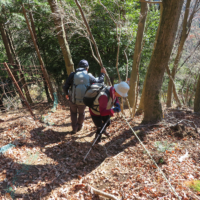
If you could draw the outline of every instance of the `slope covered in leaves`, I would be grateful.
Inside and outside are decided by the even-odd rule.
[[[0,194],[3,199],[16,198],[33,199],[105,199],[96,195],[92,191],[89,186],[91,186],[114,196],[119,199],[178,199],[146,151],[130,129],[126,122],[119,116],[112,117],[112,122],[108,130],[110,138],[103,136],[102,143],[96,144],[84,162],[84,158],[91,146],[95,135],[96,130],[87,109],[84,129],[74,135],[71,135],[70,116],[69,109],[59,105],[59,109],[54,112],[50,112],[42,116],[41,120],[34,121],[29,114],[25,111],[1,114],[0,121],[0,147],[4,147],[9,144],[16,145],[1,154],[0,165]],[[200,137],[200,116],[196,115],[189,110],[164,110],[164,120],[158,124],[141,125],[142,116],[137,116],[133,119],[129,118],[128,110],[125,110],[126,117],[131,126],[143,143],[178,195],[182,199],[200,199],[200,191],[193,186],[195,181],[200,179],[200,149],[199,145]]]

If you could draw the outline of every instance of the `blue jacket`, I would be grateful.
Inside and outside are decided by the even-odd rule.
[[[73,84],[74,74],[77,72],[83,71],[87,69],[84,68],[80,68],[76,69],[76,72],[72,72],[67,79],[64,86],[63,85],[63,89],[66,95],[68,95],[68,91],[69,89]],[[90,73],[88,74],[90,78],[90,85],[94,83],[102,83],[104,82],[104,78],[105,74],[104,73],[100,73],[99,77],[97,78],[96,78],[91,74]]]

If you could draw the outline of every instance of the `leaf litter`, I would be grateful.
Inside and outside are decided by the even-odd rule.
[[[135,199],[178,199],[170,188],[164,178],[123,119],[118,116],[113,117],[111,125],[107,130],[110,134],[109,138],[103,137],[102,142],[94,146],[84,163],[83,159],[91,146],[95,135],[96,129],[90,117],[88,109],[86,112],[86,118],[83,130],[74,135],[70,135],[71,127],[69,108],[61,107],[50,114],[45,114],[50,118],[47,124],[40,120],[34,121],[27,112],[7,113],[1,115],[0,134],[0,147],[10,144],[16,145],[0,155],[0,194],[3,199],[69,199],[74,200],[105,199],[102,195],[98,196],[91,187],[106,193],[112,195],[118,199],[130,200]],[[142,125],[141,123],[143,116],[135,116],[133,120],[129,116],[129,110],[124,110],[128,121],[165,175],[172,185],[181,199],[200,199],[200,192],[189,187],[187,183],[200,180],[200,149],[199,145],[200,137],[200,116],[193,113],[188,109],[177,110],[175,109],[165,109],[164,118],[160,123],[154,124]]]

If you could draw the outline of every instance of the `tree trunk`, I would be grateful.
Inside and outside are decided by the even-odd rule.
[[[170,0],[163,0],[163,11],[157,43],[154,51],[151,58],[147,73],[146,85],[145,85],[144,108],[144,116],[143,123],[153,122],[158,121],[162,119],[162,109],[160,101],[160,96],[159,96],[163,80],[164,72],[169,60],[170,56],[173,46],[175,38],[178,25],[179,18],[181,13],[181,10],[184,0],[176,0],[178,1]]]
[[[182,106],[181,103],[180,98],[179,100],[178,94],[176,90],[176,87],[173,79],[170,73],[170,71],[169,66],[166,66],[166,70],[171,81],[172,81],[173,91],[174,97],[179,108],[180,107]]]
[[[195,96],[194,105],[194,112],[200,112],[200,74],[199,76],[198,83],[197,84]]]
[[[4,96],[3,92],[4,93],[2,89],[3,85],[2,84],[4,83],[0,84],[0,111],[4,112],[6,110],[3,103],[3,94]]]
[[[49,94],[48,87],[47,83],[46,83],[44,75],[42,74],[43,81],[44,85],[47,98],[48,102],[51,102],[51,99]],[[42,50],[45,63],[47,63],[47,58],[44,47],[43,45],[39,45],[38,43],[38,48]],[[38,26],[38,33],[39,33],[38,35],[40,39],[41,42],[42,40],[41,34],[42,36],[42,34],[40,29]],[[32,23],[32,27],[36,27],[34,25],[33,16],[31,21],[32,21],[31,25]],[[36,34],[37,33],[33,31],[34,35],[37,36]],[[35,28],[34,29],[35,31]]]
[[[68,76],[70,73],[74,71],[74,64],[72,60],[71,54],[68,43],[66,39],[66,36],[63,21],[63,17],[61,11],[59,9],[57,4],[55,0],[48,0],[53,16],[55,27],[56,25],[57,36],[60,47],[62,51],[65,63]]]
[[[22,83],[22,87],[24,90],[26,98],[29,104],[32,104],[33,103],[29,92],[28,86],[27,86],[25,78],[21,68],[21,66],[18,56],[16,54],[13,42],[12,36],[10,32],[6,31],[8,40],[9,42],[10,48],[14,56],[15,62],[18,66],[19,71],[20,75],[21,83]]]
[[[38,45],[37,41],[37,37],[34,23],[34,19],[31,11],[30,10],[29,15],[31,23],[31,27],[33,32],[36,43]]]
[[[0,30],[3,42],[5,47],[8,60],[9,63],[14,64],[14,60],[12,54],[9,43],[6,33],[4,26],[2,22],[0,22]],[[19,78],[16,71],[16,65],[13,65],[14,69],[13,71],[12,69],[12,72],[14,76],[16,81],[19,83]],[[23,106],[25,105],[23,101],[21,99],[21,102]],[[20,89],[22,89],[21,87],[21,83],[20,85]]]
[[[34,19],[31,11],[30,10],[29,15],[30,18],[32,31],[35,39],[36,44],[37,44],[39,49],[40,49],[39,44],[37,42],[37,37],[34,21]],[[42,73],[42,78],[43,82],[46,95],[47,99],[48,103],[49,102],[51,101],[50,94],[49,94],[47,82],[46,83],[45,78],[43,74]],[[38,26],[38,28],[40,34],[40,30]],[[40,39],[41,40],[42,40],[41,36]]]
[[[42,72],[41,75],[43,81],[45,92],[48,102],[51,100],[50,95],[48,90],[48,86],[46,80],[45,82],[45,78]],[[33,58],[32,56],[32,60],[31,58],[33,64],[36,70],[34,59],[35,55]],[[40,84],[38,81],[37,79],[37,83]]]
[[[143,86],[142,93],[140,100],[139,106],[135,114],[135,115],[139,115],[142,114],[143,110],[144,112],[144,98],[145,90],[146,80],[146,76],[145,78]]]
[[[146,74],[143,86],[142,94],[140,100],[139,106],[136,112],[136,116],[137,115],[143,114],[142,113],[144,110],[144,102],[145,88],[147,76],[147,72]],[[156,34],[154,45],[152,56],[154,52],[157,44],[158,36],[160,30],[160,26],[162,17],[163,10],[163,6],[164,5],[160,4],[160,20],[158,28]],[[147,70],[148,72],[148,69]]]
[[[190,9],[190,6],[191,0],[187,0],[187,2],[184,17],[181,36],[180,42],[178,48],[178,50],[174,63],[171,75],[172,79],[174,80],[176,72],[178,65],[179,62],[181,57],[184,45],[185,42],[189,32],[188,31],[189,29],[187,21]],[[167,107],[171,107],[172,98],[173,84],[172,80],[170,79],[168,84],[167,101]]]
[[[187,106],[188,100],[189,86],[189,84],[186,89],[185,96],[185,106]]]
[[[81,13],[81,15],[87,29],[88,34],[90,37],[94,46],[97,57],[96,59],[96,55],[95,57],[92,46],[90,40],[89,41],[92,53],[92,54],[95,59],[99,64],[101,67],[102,68],[104,67],[103,64],[98,48],[98,47],[94,38],[91,31],[90,27],[83,11],[81,5],[78,0],[75,0],[75,2],[79,9]],[[106,71],[105,76],[109,85],[111,86],[111,82],[109,77],[107,73]],[[100,0],[100,4],[103,5],[101,2]]]
[[[1,98],[0,99],[0,111],[5,112],[5,110],[6,110],[4,106]]]
[[[137,75],[138,77],[137,70],[138,66],[139,68],[140,61],[143,38],[144,31],[145,27],[146,18],[148,10],[148,8],[147,3],[141,2],[141,6],[140,17],[138,25],[137,35],[136,39],[135,48],[133,59],[132,72],[131,71],[130,85],[130,89],[128,93],[128,99],[131,107],[134,107],[135,105],[136,99],[137,81]]]
[[[40,63],[42,72],[43,72],[44,76],[49,88],[52,98],[53,101],[54,99],[53,91],[54,93],[53,87],[49,78],[49,76],[46,69],[42,58],[35,38],[33,32],[31,28],[26,14],[26,11],[23,4],[22,6],[23,12],[28,28],[30,32],[31,37],[33,41],[34,46],[36,50],[37,55]]]

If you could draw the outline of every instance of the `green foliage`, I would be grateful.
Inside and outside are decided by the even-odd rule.
[[[1,51],[0,56],[0,63],[2,63],[8,60],[7,59],[7,58],[4,46],[3,42],[1,38],[1,35],[0,38],[0,53]],[[4,72],[0,71],[0,74]]]
[[[187,186],[198,192],[200,192],[200,180],[193,180],[191,181],[186,181],[185,184]]]
[[[57,85],[62,85],[67,76],[64,59],[58,41],[54,23],[51,17],[51,11],[48,2],[43,0],[35,0],[31,1],[18,0],[14,1],[4,0],[0,5],[4,4],[3,11],[0,18],[5,23],[5,28],[12,34],[14,47],[22,65],[26,66],[36,64],[34,65],[39,65],[37,55],[24,17],[22,13],[21,5],[24,4],[28,16],[28,11],[32,11],[37,38],[37,43],[42,57],[48,72]],[[116,26],[110,16],[100,4],[99,1],[85,0],[80,0],[82,7],[87,18],[93,35],[98,46],[103,63],[107,70],[110,77],[115,79],[118,79],[116,68],[116,62],[118,41],[116,35]],[[128,68],[129,76],[132,69],[133,56],[135,44],[135,40],[140,12],[140,4],[139,0],[135,1],[130,0],[124,1],[112,1],[102,0],[101,2],[103,3],[112,15],[118,25],[118,33],[120,37],[120,48],[118,65],[120,75],[123,81],[125,79],[127,62],[124,53],[125,48],[128,59]],[[81,17],[80,12],[76,5],[74,0],[63,0],[58,1],[58,5],[63,7],[65,12],[64,23],[65,21],[66,34],[75,68],[81,59],[88,59],[90,67],[89,72],[97,76],[100,71],[100,66],[93,57],[87,37],[86,30]],[[145,43],[142,54],[140,71],[141,82],[143,82],[148,64],[150,59],[158,23],[159,19],[159,11],[156,9],[151,9],[148,15],[147,29],[145,33]],[[0,49],[2,53],[0,55],[0,62],[7,62],[6,52],[1,39],[0,42]],[[75,25],[77,24],[68,21],[73,18],[73,13],[75,13],[75,18],[81,22],[81,27]],[[67,18],[69,14],[72,18]]]
[[[157,151],[165,153],[164,152],[167,150],[168,151],[172,151],[173,150],[175,145],[177,144],[173,143],[170,143],[167,141],[156,141],[154,145],[157,149]]]
[[[116,68],[117,48],[118,44],[116,34],[116,26],[110,16],[103,7],[99,4],[92,4],[92,13],[89,17],[89,24],[93,35],[95,39],[99,49],[103,63],[107,70],[109,75],[114,78],[118,79]],[[130,45],[126,52],[129,60],[128,65],[129,72],[131,71],[133,51],[134,47],[134,38],[131,34],[136,31],[139,15],[139,9],[131,10],[130,5],[134,6],[136,3],[127,2],[119,7],[114,3],[109,1],[100,1],[104,4],[118,24],[122,24],[118,28],[118,33],[121,32],[120,39],[120,43],[119,64],[119,71],[123,80],[125,77],[126,71],[125,67],[127,63],[124,55],[124,51],[127,45]],[[79,60],[84,58],[88,60],[91,67],[89,71],[97,75],[100,70],[99,66],[92,56],[88,40],[86,38],[82,38],[76,33],[70,40],[70,48],[73,55],[75,66],[78,64]],[[121,7],[126,11],[127,23],[123,24],[124,15],[119,15]],[[122,19],[118,20],[120,16]]]
[[[192,182],[194,183],[191,185],[191,189],[192,188],[197,191],[200,192],[200,180],[196,180]]]

